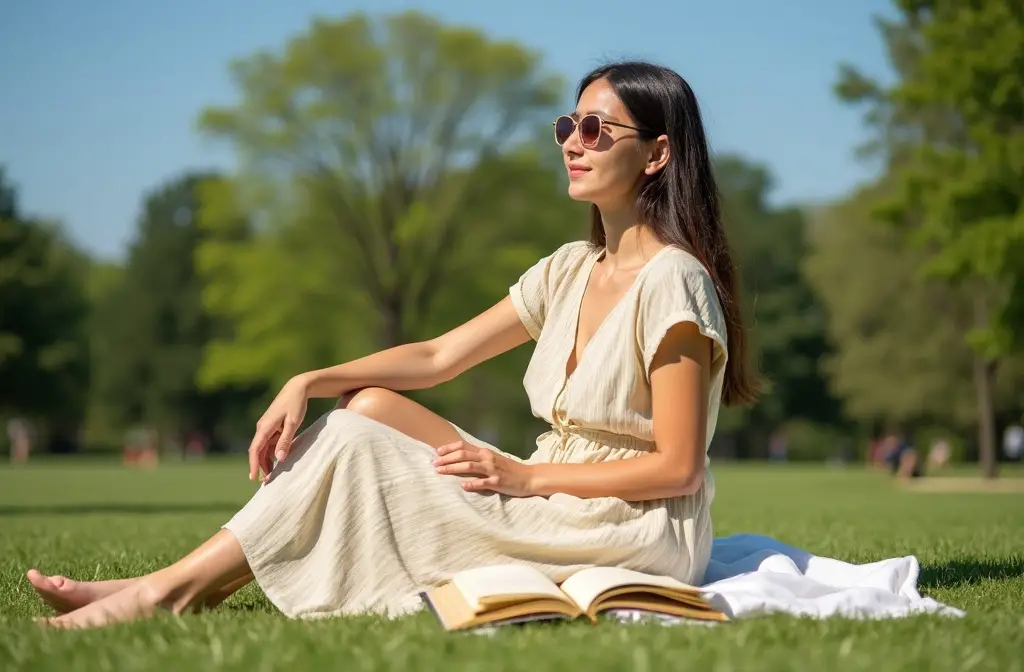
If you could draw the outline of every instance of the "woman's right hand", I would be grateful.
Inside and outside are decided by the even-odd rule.
[[[266,482],[274,465],[274,457],[280,462],[289,454],[296,431],[301,424],[307,410],[308,392],[308,384],[302,376],[297,376],[286,383],[256,425],[256,432],[248,450],[250,480],[256,480],[262,470],[263,474],[262,481]]]

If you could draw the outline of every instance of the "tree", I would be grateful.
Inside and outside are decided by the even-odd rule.
[[[902,189],[882,210],[929,254],[922,272],[972,292],[972,325],[965,335],[974,350],[973,372],[978,408],[979,447],[984,476],[993,477],[997,474],[994,388],[1000,362],[1024,341],[1024,203],[1024,12],[1017,0],[996,0],[984,3],[964,3],[951,0],[898,0],[900,20],[881,24],[899,76],[894,86],[884,88],[847,67],[837,89],[848,101],[870,103],[869,121],[882,131],[877,146],[889,157],[889,168],[900,176]]]
[[[89,306],[85,329],[89,336],[89,356],[91,372],[88,399],[82,432],[83,440],[87,445],[117,445],[123,439],[123,398],[112,398],[103,391],[102,387],[111,366],[118,367],[118,353],[116,348],[123,344],[108,338],[121,316],[112,295],[121,291],[124,283],[124,266],[116,261],[93,259],[85,283],[85,291]]]
[[[195,383],[207,341],[222,334],[220,325],[206,313],[201,301],[202,283],[194,268],[195,251],[203,236],[197,223],[199,207],[198,188],[206,180],[217,177],[206,173],[189,173],[160,186],[146,196],[135,241],[131,245],[123,272],[106,269],[92,277],[97,303],[94,319],[95,393],[107,423],[116,427],[145,422],[170,436],[179,437],[192,430],[213,434],[227,413],[236,412],[252,399],[248,391],[219,388],[200,391]]]
[[[938,280],[923,277],[920,270],[927,261],[927,253],[910,244],[900,233],[872,214],[896,189],[885,182],[860,189],[844,200],[819,211],[811,228],[811,249],[804,263],[806,275],[828,311],[828,335],[836,347],[824,363],[835,392],[845,401],[847,413],[860,422],[905,425],[944,421],[952,427],[969,426],[976,417],[970,374],[972,354],[963,338],[964,324],[968,321],[970,297]]]
[[[83,412],[89,372],[87,339],[83,328],[88,306],[82,287],[89,261],[66,237],[59,225],[29,218],[19,211],[16,192],[0,170],[0,414],[17,413],[45,419],[53,429],[65,428],[78,422]]]
[[[0,166],[0,220],[14,220],[18,218],[17,195],[13,185],[9,184],[6,178],[6,172],[4,168]]]
[[[727,228],[741,276],[746,321],[751,327],[751,347],[756,352],[759,368],[770,383],[770,392],[751,409],[729,409],[723,413],[723,430],[727,433],[733,428],[742,432],[747,443],[766,444],[768,434],[788,421],[802,419],[816,423],[835,424],[841,421],[839,403],[830,393],[818,363],[828,350],[825,332],[825,314],[802,273],[801,263],[806,251],[806,218],[800,210],[792,207],[774,208],[767,203],[772,187],[772,177],[766,168],[733,156],[719,158],[716,167],[717,179],[722,193]]]
[[[543,71],[539,56],[517,45],[493,41],[473,29],[445,26],[415,12],[372,21],[360,13],[340,20],[316,20],[278,53],[261,53],[235,63],[232,70],[242,99],[234,106],[208,109],[200,118],[202,131],[235,147],[242,167],[231,179],[213,182],[204,189],[203,225],[209,235],[198,256],[207,285],[206,306],[236,326],[232,339],[214,342],[207,351],[201,379],[207,385],[249,381],[265,375],[278,384],[298,372],[341,362],[401,343],[434,336],[498,300],[520,273],[559,244],[584,233],[584,211],[566,198],[557,173],[541,153],[557,155],[549,127],[562,91],[560,79]],[[475,391],[463,380],[420,396],[477,401],[510,387],[498,382],[513,374],[496,361],[473,373]]]
[[[846,414],[864,426],[900,428],[908,431],[937,429],[958,433],[976,425],[977,411],[971,373],[974,354],[963,335],[971,323],[973,297],[969,291],[921,273],[929,258],[927,252],[906,239],[900,231],[877,217],[878,204],[887,202],[899,188],[898,180],[889,178],[857,190],[847,198],[817,212],[810,228],[810,251],[804,263],[805,272],[827,312],[828,336],[835,349],[823,361],[833,392],[843,400]],[[1024,357],[1008,357],[994,395],[997,410],[1006,414],[1019,407],[1019,395],[1014,393],[1024,385]]]
[[[459,247],[494,243],[494,233],[457,215],[476,194],[496,192],[495,176],[508,177],[500,164],[503,152],[523,143],[540,122],[550,122],[561,82],[541,71],[539,57],[513,44],[489,41],[475,30],[444,26],[415,12],[388,17],[378,26],[359,13],[340,21],[315,20],[307,33],[292,38],[280,56],[263,53],[234,64],[233,73],[243,96],[238,107],[212,108],[204,113],[200,125],[208,134],[232,142],[246,162],[247,176],[265,190],[248,203],[254,209],[282,208],[265,214],[314,229],[321,245],[334,251],[348,272],[344,280],[361,283],[381,318],[378,346],[387,347],[409,339],[440,287],[461,262]]]

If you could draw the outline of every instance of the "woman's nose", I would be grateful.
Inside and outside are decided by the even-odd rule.
[[[579,126],[577,125],[569,136],[562,145],[561,149],[564,155],[569,156],[578,156],[582,155],[584,148],[581,141],[579,131]]]

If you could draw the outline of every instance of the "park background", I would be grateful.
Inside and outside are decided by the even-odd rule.
[[[677,69],[695,87],[709,130],[759,368],[770,382],[769,393],[753,408],[724,410],[711,451],[713,458],[863,462],[878,437],[900,435],[923,451],[944,441],[954,461],[977,462],[989,477],[1007,456],[1002,439],[1024,416],[1024,209],[1024,19],[1018,2],[653,2],[637,5],[586,3],[335,2],[146,4],[112,0],[90,3],[55,1],[6,5],[0,25],[0,364],[0,418],[9,434],[23,422],[32,428],[33,460],[64,453],[101,456],[153,441],[165,462],[183,455],[244,449],[264,406],[289,376],[444,332],[496,302],[527,267],[562,243],[587,236],[586,209],[565,197],[565,175],[549,126],[556,115],[572,110],[574,80],[605,59],[644,57]],[[526,454],[543,425],[531,416],[521,381],[531,349],[526,345],[437,388],[410,393],[429,408],[515,453]],[[332,402],[312,406],[307,421]]]
[[[0,670],[39,670],[344,669],[647,670],[1024,670],[1020,644],[1024,599],[1024,469],[1003,444],[1024,414],[1024,7],[1019,0],[650,1],[646,3],[284,0],[150,3],[121,0],[0,2],[0,457],[29,424],[34,443],[28,464],[0,465]],[[215,611],[75,633],[41,629],[32,619],[53,614],[24,579],[28,567],[90,581],[140,576],[175,562],[210,536],[253,495],[242,456],[218,453],[245,448],[264,405],[290,375],[445,331],[500,299],[523,270],[563,242],[587,236],[585,208],[570,201],[550,121],[573,107],[573,82],[605,59],[645,57],[681,71],[701,99],[744,289],[758,365],[772,386],[756,407],[723,411],[712,450],[716,489],[712,512],[716,538],[749,531],[852,564],[912,555],[920,561],[919,591],[968,615],[875,621],[764,616],[712,629],[583,624],[504,630],[495,637],[445,636],[428,614],[392,623],[369,616],[289,622],[252,583]],[[521,455],[545,427],[530,415],[521,380],[531,349],[528,344],[444,385],[411,395],[447,417]],[[863,466],[878,437],[919,446],[923,458],[946,444],[955,463],[908,481]],[[146,447],[159,447],[158,469],[126,469],[121,462]]]

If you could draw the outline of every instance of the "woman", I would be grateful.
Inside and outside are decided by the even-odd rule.
[[[685,80],[672,71],[645,63],[620,63],[596,69],[579,84],[576,111],[554,122],[570,181],[569,196],[592,203],[592,241],[566,244],[528,269],[499,304],[435,340],[399,346],[355,361],[298,376],[285,385],[259,422],[249,453],[250,478],[263,477],[262,488],[217,534],[178,563],[138,579],[87,584],[29,571],[29,580],[63,615],[46,621],[61,627],[87,627],[144,617],[162,608],[179,613],[215,604],[253,578],[286,616],[308,618],[367,612],[403,614],[421,607],[417,592],[467,567],[516,561],[537,567],[556,582],[589,565],[616,565],[700,583],[713,544],[710,511],[715,487],[705,458],[721,403],[744,403],[754,399],[757,385],[747,367],[735,276],[719,214],[719,202],[697,103]],[[477,439],[394,391],[432,387],[531,339],[537,344],[523,381],[534,413],[551,424],[529,459],[523,461]],[[341,402],[294,440],[309,398],[337,396]]]

